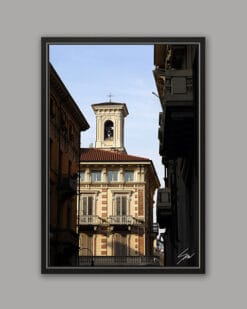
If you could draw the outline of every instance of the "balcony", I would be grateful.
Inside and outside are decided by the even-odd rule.
[[[131,216],[111,216],[107,218],[102,218],[96,215],[89,215],[85,216],[80,216],[78,220],[79,230],[82,231],[97,231],[101,233],[112,233],[115,231],[127,231],[130,233],[139,233],[143,234],[144,232],[144,220],[142,219],[138,219]]]
[[[157,195],[157,220],[159,224],[160,228],[164,228],[168,226],[169,225],[172,213],[171,202],[171,193],[169,188],[161,188],[163,189],[159,189]]]
[[[103,223],[103,221],[99,216],[95,215],[89,215],[85,216],[80,216],[79,220],[79,224],[82,225],[98,225]]]
[[[116,225],[140,225],[144,222],[143,221],[138,219],[131,216],[110,216],[108,219],[109,224]]]
[[[78,221],[78,225],[79,231],[90,232],[101,232],[103,233],[109,231],[107,230],[109,225],[106,219],[104,219],[96,215],[82,215],[84,216],[79,216]]]

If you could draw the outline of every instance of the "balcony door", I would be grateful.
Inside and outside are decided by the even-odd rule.
[[[128,214],[127,203],[127,196],[123,195],[122,196],[120,195],[121,196],[116,196],[115,205],[115,211],[116,221],[119,223],[123,223],[125,222]]]
[[[128,249],[127,242],[127,237],[126,235],[116,234],[114,236],[114,256],[127,256]]]
[[[93,197],[91,196],[86,196],[82,198],[82,212],[83,216],[92,216],[93,214]]]
[[[94,240],[93,235],[89,235],[82,233],[80,235],[80,244],[79,242],[80,248],[80,256],[91,256],[95,255],[93,253],[94,250],[93,241]]]
[[[93,223],[94,209],[94,200],[93,196],[89,196],[91,195],[87,196],[83,196],[81,199],[80,210],[80,222],[84,224],[88,224]]]

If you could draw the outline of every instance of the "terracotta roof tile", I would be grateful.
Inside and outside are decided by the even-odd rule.
[[[150,159],[137,156],[129,155],[121,152],[109,150],[105,150],[97,148],[81,148],[80,160],[86,162],[97,161],[101,162],[106,161],[122,162],[127,161],[146,161],[150,162]]]

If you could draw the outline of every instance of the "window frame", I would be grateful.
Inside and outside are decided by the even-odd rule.
[[[118,182],[119,178],[119,171],[115,170],[109,170],[107,173],[107,178],[108,182]],[[112,177],[113,175],[112,179],[110,179],[110,173],[112,173]],[[115,178],[114,176],[116,176],[116,179],[113,178]]]
[[[95,207],[94,200],[95,202],[94,195],[90,194],[84,194],[81,196],[80,207],[80,216],[91,216],[95,215]],[[92,199],[91,204],[91,212],[89,215],[89,198]],[[84,205],[84,199],[86,199],[86,205]],[[86,211],[84,211],[84,206],[85,208]]]
[[[118,216],[127,216],[128,214],[128,199],[126,195],[119,195],[115,197],[115,215]]]
[[[81,182],[85,182],[85,171],[80,171],[79,174],[79,181]],[[81,175],[83,175],[83,180],[81,176]]]
[[[91,173],[91,182],[101,182],[102,180],[102,171],[100,170],[92,170]],[[93,175],[97,176],[96,177],[96,179],[93,179]],[[98,175],[100,175],[100,179],[98,179]]]
[[[128,170],[124,171],[124,181],[127,182],[134,182],[135,177],[134,176],[134,170]],[[128,176],[128,178],[126,177],[127,175],[128,174],[132,175],[131,179],[130,180]]]

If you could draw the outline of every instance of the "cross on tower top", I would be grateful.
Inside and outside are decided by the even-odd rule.
[[[110,92],[109,95],[106,96],[109,97],[109,102],[111,102],[111,99],[113,96]]]

